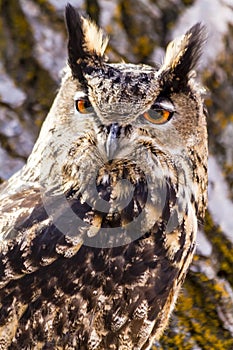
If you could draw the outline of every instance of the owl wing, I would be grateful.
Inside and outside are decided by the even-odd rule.
[[[69,257],[73,256],[79,249],[82,244],[82,236],[78,225],[74,226],[72,212],[71,208],[73,204],[73,199],[64,200],[64,196],[60,195],[49,196],[49,201],[44,199],[38,188],[31,188],[8,197],[4,204],[2,204],[0,217],[1,237],[1,276],[0,284],[3,288],[10,280],[19,278],[26,274],[32,273],[42,267],[50,264],[58,258],[62,256]],[[88,205],[79,203],[77,210],[81,216],[90,209]]]

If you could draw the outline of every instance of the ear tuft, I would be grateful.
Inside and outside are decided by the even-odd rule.
[[[183,80],[187,81],[189,77],[189,73],[195,68],[199,59],[201,55],[202,47],[206,40],[206,28],[198,22],[186,32],[186,34],[173,40],[168,46],[166,52],[164,63],[161,68],[161,71],[169,75],[172,79]]]
[[[108,37],[104,36],[102,29],[98,28],[96,24],[90,20],[88,20],[84,18],[82,18],[82,25],[84,34],[85,46],[85,50],[91,54],[94,55],[99,56],[97,57],[102,58],[106,49],[108,42]]]
[[[85,80],[83,74],[83,68],[89,64],[87,63],[100,63],[104,58],[104,52],[107,46],[108,40],[103,34],[102,30],[97,27],[94,23],[80,16],[78,12],[77,12],[72,5],[68,4],[66,7],[65,15],[68,34],[68,62],[71,68],[73,76],[76,78],[78,78],[81,83]]]
[[[81,83],[84,79],[81,67],[77,63],[79,59],[84,60],[86,56],[83,46],[84,38],[81,21],[81,17],[70,4],[67,4],[65,13],[67,30],[68,32],[68,62],[74,77],[78,78]]]

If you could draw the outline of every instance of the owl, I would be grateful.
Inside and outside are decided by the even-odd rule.
[[[109,63],[105,51],[109,40],[93,22],[80,16],[70,4],[66,6],[66,21],[68,33],[68,64],[64,71],[61,86],[26,165],[0,187],[0,245],[1,251],[0,274],[0,349],[42,350],[49,349],[110,350],[149,349],[154,341],[160,338],[167,324],[194,253],[198,221],[203,220],[206,204],[207,170],[207,137],[205,109],[203,103],[203,89],[195,79],[194,70],[199,59],[205,38],[205,30],[199,23],[168,45],[163,63],[159,66],[125,63]]]

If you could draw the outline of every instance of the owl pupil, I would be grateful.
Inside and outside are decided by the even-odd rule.
[[[150,118],[151,118],[155,120],[157,120],[161,118],[162,116],[163,118],[163,110],[157,110],[159,109],[155,110],[151,109],[148,111]]]
[[[91,106],[90,102],[86,100],[85,102],[84,100],[84,108],[87,109],[91,107]]]

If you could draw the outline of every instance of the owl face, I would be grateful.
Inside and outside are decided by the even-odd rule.
[[[102,152],[109,159],[121,157],[132,153],[133,149],[137,148],[140,137],[146,137],[153,145],[173,153],[182,152],[183,148],[191,147],[200,142],[204,136],[200,134],[203,129],[203,115],[201,99],[194,86],[187,84],[179,89],[172,85],[167,87],[163,79],[164,72],[149,66],[128,64],[111,64],[105,63],[88,73],[84,73],[85,85],[74,94],[74,112],[76,116],[75,124],[89,118],[95,127],[93,137],[98,141],[97,143]],[[87,128],[91,129],[88,124]]]
[[[200,25],[194,27],[182,37],[177,39],[169,45],[163,65],[158,69],[146,65],[122,64],[109,64],[104,56],[104,52],[107,42],[102,33],[94,24],[82,18],[78,19],[74,11],[70,9],[67,13],[67,24],[69,35],[69,62],[73,76],[78,82],[78,90],[74,95],[75,113],[78,119],[91,118],[91,124],[96,126],[94,137],[101,141],[99,134],[103,133],[103,142],[106,142],[105,148],[107,157],[120,156],[117,143],[121,150],[126,136],[126,146],[135,142],[135,138],[142,134],[150,138],[152,143],[162,144],[164,148],[168,147],[170,151],[178,152],[184,147],[197,145],[204,138],[202,134],[204,121],[202,101],[199,88],[195,85],[190,77],[190,73],[194,67],[199,57],[201,43],[203,35]],[[104,148],[100,141],[100,149]],[[80,23],[78,30],[76,23]]]

